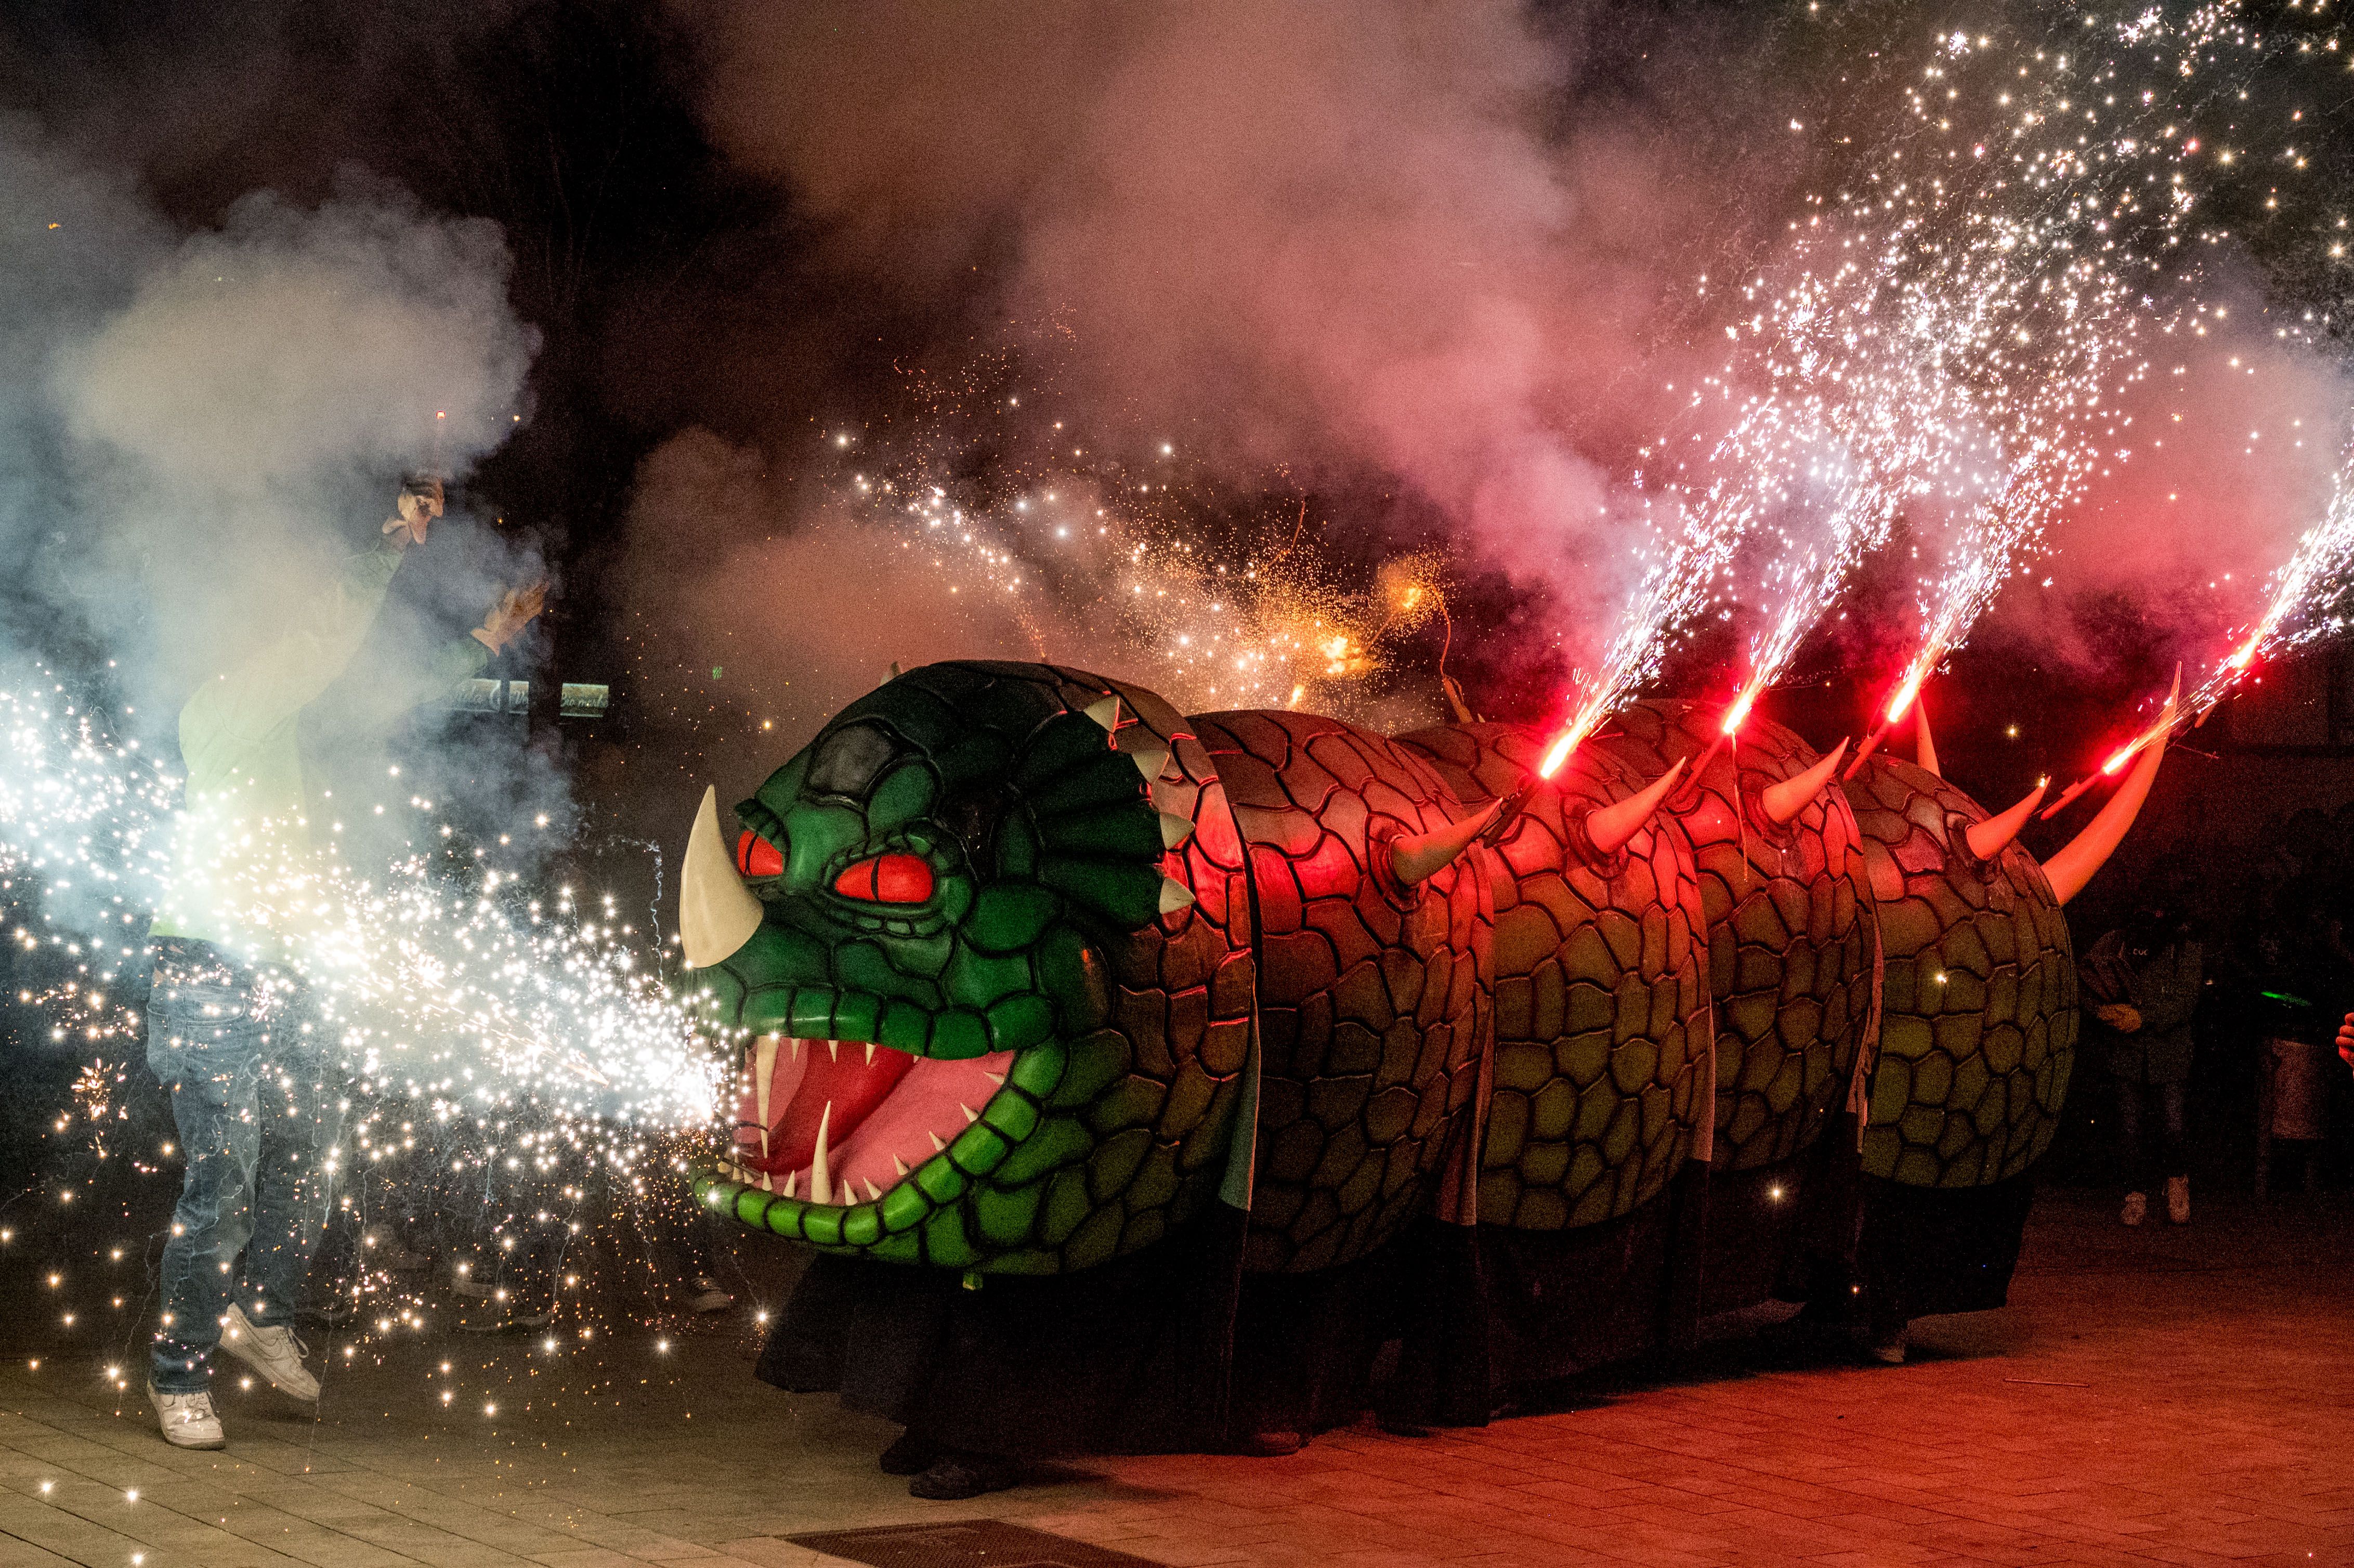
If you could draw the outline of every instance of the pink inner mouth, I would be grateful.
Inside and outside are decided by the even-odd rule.
[[[735,1133],[735,1162],[756,1186],[791,1196],[842,1206],[873,1200],[960,1136],[1002,1085],[1014,1054],[1008,1052],[960,1060],[924,1058],[866,1043],[764,1036],[748,1048]]]

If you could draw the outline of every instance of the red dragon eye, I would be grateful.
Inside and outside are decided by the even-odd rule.
[[[837,878],[833,890],[845,896],[869,901],[903,904],[926,902],[931,896],[935,884],[929,863],[917,855],[892,853],[867,858],[846,868]]]
[[[748,877],[772,877],[781,875],[784,868],[781,853],[778,847],[748,829],[739,836],[736,856],[738,872]]]

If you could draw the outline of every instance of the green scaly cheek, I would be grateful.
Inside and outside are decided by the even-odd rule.
[[[1227,1105],[1172,1105],[1168,1084],[1140,1068],[1128,1036],[1109,1025],[1111,998],[1101,959],[1067,922],[1032,920],[1036,901],[983,896],[953,938],[828,943],[821,934],[771,919],[737,955],[704,975],[716,1015],[751,1033],[779,1033],[875,1044],[939,1059],[1013,1052],[1005,1081],[966,1129],[875,1201],[845,1206],[821,1204],[705,1172],[697,1181],[698,1196],[746,1224],[826,1250],[961,1270],[1041,1273],[1084,1266],[1110,1255],[1140,1212],[1180,1219],[1211,1185],[1205,1170],[1180,1177],[1174,1149]]]
[[[1204,1174],[1182,1179],[1149,1124],[1151,1109],[1163,1100],[1160,1086],[1133,1074],[1126,1038],[1108,1029],[1070,1043],[1048,1042],[1016,1054],[1005,1086],[972,1127],[875,1202],[838,1208],[775,1194],[706,1172],[695,1181],[698,1197],[745,1224],[825,1250],[937,1267],[1014,1273],[1047,1273],[1085,1266],[1110,1255],[1133,1214],[1159,1210],[1173,1224],[1208,1192]]]

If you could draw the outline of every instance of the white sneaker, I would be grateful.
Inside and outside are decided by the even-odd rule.
[[[217,1450],[226,1447],[225,1434],[207,1392],[176,1394],[159,1392],[150,1381],[146,1391],[158,1414],[163,1436],[171,1445],[182,1448]]]
[[[2121,1223],[2127,1226],[2137,1226],[2143,1223],[2147,1211],[2147,1195],[2141,1192],[2131,1192],[2126,1196],[2120,1214]]]
[[[320,1397],[320,1383],[302,1363],[306,1348],[288,1326],[255,1327],[233,1302],[226,1312],[220,1348],[260,1373],[283,1393],[304,1403],[315,1403]]]
[[[691,1310],[698,1314],[707,1314],[725,1311],[735,1304],[735,1298],[710,1276],[695,1276],[690,1283],[690,1293],[687,1303]]]

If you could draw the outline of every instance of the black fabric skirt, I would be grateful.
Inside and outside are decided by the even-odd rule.
[[[1261,1432],[1310,1434],[1352,1422],[1378,1403],[1412,1421],[1485,1419],[1489,1382],[1469,1233],[1427,1221],[1358,1263],[1305,1275],[1242,1275],[1243,1215],[1219,1207],[1150,1249],[1096,1268],[1056,1277],[988,1276],[971,1290],[955,1274],[832,1255],[813,1258],[769,1333],[756,1370],[762,1380],[792,1392],[838,1392],[845,1406],[896,1422],[935,1444],[1033,1459],[1086,1452],[1222,1452]],[[1377,1399],[1373,1376],[1385,1345],[1402,1338],[1409,1348]]]
[[[1234,1259],[1238,1259],[1242,1216],[1215,1208],[1160,1244],[1097,1268],[1051,1277],[989,1276],[969,1289],[956,1273],[827,1255],[813,1258],[770,1331],[756,1369],[760,1379],[792,1392],[839,1392],[845,1406],[897,1422],[936,1444],[1025,1458],[1083,1452],[1197,1449],[1220,1446],[1234,1323]]]

